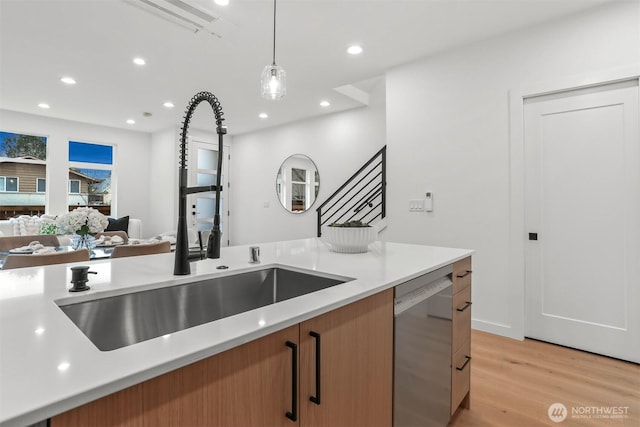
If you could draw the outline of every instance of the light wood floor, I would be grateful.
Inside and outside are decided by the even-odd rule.
[[[640,427],[640,369],[639,365],[533,340],[519,341],[473,330],[472,338],[471,409],[459,411],[449,427],[475,427],[479,426],[532,427],[545,425],[567,427],[579,426]],[[617,411],[627,411],[625,419],[606,419],[599,415],[593,415],[589,418],[585,411],[594,410],[589,407],[606,410],[610,407],[622,408]],[[556,423],[551,421],[547,414],[549,406],[555,402],[564,404],[569,414],[564,421]],[[572,410],[581,411],[583,415],[573,415]]]

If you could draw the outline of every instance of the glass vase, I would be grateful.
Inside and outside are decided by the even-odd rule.
[[[86,249],[90,252],[95,248],[96,244],[94,236],[88,234],[84,234],[80,235],[75,233],[72,239],[71,245],[74,250]]]

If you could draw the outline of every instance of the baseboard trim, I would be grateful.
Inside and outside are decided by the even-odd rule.
[[[516,332],[511,326],[477,319],[472,319],[472,329],[479,330],[485,332],[510,338],[522,341],[524,340],[524,336]]]

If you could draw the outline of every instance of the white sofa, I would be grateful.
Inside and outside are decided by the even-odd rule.
[[[43,221],[51,221],[56,217],[45,215],[38,217],[23,217],[24,219],[20,224],[16,224],[16,221],[6,220],[0,220],[0,236],[27,235],[35,235],[40,234],[40,226]],[[138,239],[142,239],[142,223],[140,219],[129,218],[128,233],[129,238]]]

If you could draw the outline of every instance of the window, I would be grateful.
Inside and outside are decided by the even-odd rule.
[[[46,179],[44,178],[37,178],[36,181],[36,192],[41,193],[45,193],[46,191]]]
[[[0,177],[0,191],[11,192],[18,192],[19,186],[18,181],[19,181],[18,177]]]
[[[106,215],[111,215],[111,200],[114,198],[112,180],[114,169],[113,163],[114,153],[114,147],[110,145],[73,141],[69,141],[69,161],[70,165],[69,176],[69,209],[71,210],[80,205],[93,207]],[[72,186],[73,180],[78,183]]]
[[[300,182],[305,183],[306,181],[306,170],[302,169],[294,168],[291,169],[292,173],[292,182]]]
[[[45,210],[45,190],[39,191],[38,177],[46,177],[46,169],[47,141],[46,137],[0,131],[0,219],[7,219],[20,214],[33,215],[42,214]]]
[[[80,190],[81,186],[80,184],[80,180],[69,180],[69,194],[80,194]]]

